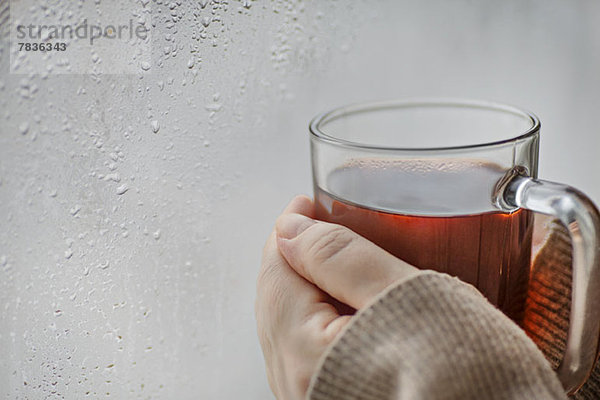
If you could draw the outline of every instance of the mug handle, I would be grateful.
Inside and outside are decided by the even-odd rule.
[[[524,176],[522,170],[514,169],[510,177],[501,182],[496,199],[497,205],[503,208],[514,210],[518,207],[553,216],[561,221],[568,230],[572,244],[572,292],[570,316],[565,352],[556,372],[566,392],[572,394],[582,386],[591,373],[599,354],[600,334],[600,213],[590,199],[580,191],[565,185]]]

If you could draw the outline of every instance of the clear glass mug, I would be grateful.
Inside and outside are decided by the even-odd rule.
[[[382,102],[348,106],[319,115],[310,122],[312,165],[317,218],[347,226],[395,255],[416,266],[446,272],[474,285],[493,303],[517,323],[522,321],[530,270],[533,212],[555,216],[567,227],[572,240],[573,262],[572,302],[566,350],[557,372],[566,392],[573,393],[585,382],[598,356],[600,333],[600,216],[594,204],[581,192],[568,186],[537,179],[540,123],[535,115],[510,106],[478,101],[434,99]]]

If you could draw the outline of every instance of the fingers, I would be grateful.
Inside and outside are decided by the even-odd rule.
[[[275,233],[272,233],[268,239],[264,248],[261,269],[257,283],[257,306],[259,301],[263,307],[268,307],[274,318],[278,319],[275,323],[282,322],[278,320],[290,319],[293,315],[290,311],[292,308],[306,305],[323,299],[324,295],[318,288],[296,273],[282,256],[277,246]]]
[[[303,280],[301,277],[297,276],[295,272],[291,269],[277,248],[275,233],[274,231],[267,240],[263,250],[263,258],[261,268],[259,275],[259,285],[261,282],[261,278],[265,276],[280,277],[279,283],[287,283],[290,279],[293,281]],[[295,213],[307,216],[313,215],[313,210],[314,206],[312,200],[306,196],[301,195],[294,198],[284,209],[283,214]]]
[[[288,263],[279,250],[274,230],[264,246],[262,265],[257,284],[257,294],[255,308],[258,335],[263,351],[269,383],[278,398],[303,398],[311,376],[318,364],[319,359],[331,341],[335,338],[350,319],[351,315],[340,315],[335,301],[326,293],[297,273]],[[282,215],[303,217],[312,222],[314,203],[306,196],[298,196],[291,201],[284,211]]]
[[[293,285],[302,282],[302,286],[310,286],[307,282],[295,273],[289,266],[277,248],[275,232],[272,233],[267,240],[263,250],[263,258],[258,283],[263,283],[261,278],[272,278],[262,286],[284,285],[283,290],[289,289],[289,285]],[[309,216],[313,215],[313,210],[314,206],[312,200],[306,196],[295,196],[286,207],[282,214],[294,213]]]
[[[317,221],[300,214],[286,213],[279,217],[276,224],[277,242],[280,251],[292,268],[300,275],[340,301],[357,309],[363,307],[370,299],[392,283],[418,273],[418,269],[398,259],[352,231],[340,225]]]
[[[291,200],[284,210],[282,214],[296,213],[312,218],[314,217],[314,205],[312,200],[308,196],[302,195],[298,195]]]
[[[275,324],[280,324],[282,319],[301,318],[304,316],[289,311],[295,308],[304,307],[303,312],[307,313],[312,311],[309,305],[324,301],[328,297],[321,290],[296,273],[282,256],[277,246],[275,232],[272,233],[267,240],[263,250],[262,262],[257,282],[256,315],[261,317],[268,312],[271,316],[267,317]],[[311,199],[305,196],[297,196],[289,204],[283,213],[299,213],[307,215],[313,215],[313,203]]]

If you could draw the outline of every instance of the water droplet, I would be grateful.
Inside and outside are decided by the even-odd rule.
[[[107,174],[104,178],[105,181],[112,180],[110,181],[119,182],[121,181],[121,178],[119,174],[117,173],[110,173],[112,174]]]
[[[153,233],[153,236],[155,240],[156,240],[160,239],[161,235],[161,232],[159,228],[158,230]]]
[[[58,309],[60,310],[55,310],[54,312],[54,316],[57,317],[62,316],[63,313],[62,310]]]
[[[150,63],[149,63],[145,61],[141,63],[141,69],[145,71],[148,71],[151,67]]]
[[[160,129],[160,125],[158,120],[153,120],[151,123],[152,130],[154,133],[158,133]]]
[[[200,7],[203,9],[205,8],[208,3],[208,0],[200,0],[199,3]]]
[[[222,105],[217,103],[213,103],[205,106],[206,110],[213,112],[217,112],[221,110],[222,106]]]
[[[210,17],[206,16],[201,19],[201,22],[204,27],[208,27],[210,25],[211,19]]]
[[[7,258],[6,255],[2,255],[1,257],[0,255],[0,266],[4,267],[5,265],[6,267],[8,260],[7,262]]]
[[[189,69],[193,68],[195,61],[193,57],[191,58],[190,58],[187,64],[187,66]]]
[[[243,3],[243,7],[247,9],[250,9],[252,5],[250,0],[244,0]]]
[[[19,130],[22,135],[26,135],[29,130],[29,123],[25,121],[19,125]]]
[[[73,255],[73,251],[71,249],[67,249],[64,253],[64,255],[66,259],[70,259]]]
[[[49,196],[53,198],[57,196],[57,191],[58,190],[54,189],[49,193]]]
[[[125,184],[124,184],[120,186],[116,189],[116,194],[118,195],[122,195],[128,191],[129,189],[129,187]]]
[[[108,260],[103,263],[101,263],[98,265],[98,269],[99,268],[103,270],[107,269],[110,265],[110,263]]]

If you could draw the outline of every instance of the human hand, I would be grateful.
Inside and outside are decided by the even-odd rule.
[[[264,247],[262,265],[257,284],[257,296],[255,308],[258,334],[265,360],[267,376],[272,390],[279,400],[296,400],[303,399],[321,356],[351,318],[343,312],[344,304],[354,309],[360,309],[369,303],[371,299],[391,284],[419,273],[418,269],[393,256],[345,227],[314,220],[312,200],[305,196],[298,196],[292,200],[277,221],[275,230],[271,234]]]

